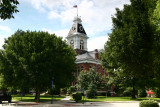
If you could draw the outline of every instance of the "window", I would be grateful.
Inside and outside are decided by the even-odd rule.
[[[90,66],[90,70],[92,67],[93,66]]]
[[[77,78],[79,75],[80,71],[80,67],[78,67],[77,74]]]
[[[81,72],[83,70],[83,66],[81,66]]]
[[[72,39],[70,42],[71,47],[74,48],[74,41]]]
[[[101,67],[99,65],[98,70],[99,71],[101,71]]]
[[[82,40],[80,40],[80,49],[84,49],[84,41]]]

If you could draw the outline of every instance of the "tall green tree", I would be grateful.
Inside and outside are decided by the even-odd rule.
[[[111,69],[112,69],[112,73],[116,76],[119,76],[119,79],[131,83],[127,85],[129,85],[133,88],[132,97],[133,98],[135,98],[136,90],[138,88],[143,88],[148,85],[148,86],[152,84],[152,79],[154,75],[152,71],[153,58],[152,54],[152,50],[153,42],[155,31],[153,24],[151,22],[151,17],[153,12],[155,8],[156,2],[158,0],[130,0],[132,4],[128,5],[124,5],[124,10],[116,9],[116,14],[112,18],[113,25],[112,32],[109,36],[109,40],[107,41],[105,45],[105,49],[104,54],[100,57],[102,57],[102,63],[106,68]]]
[[[4,50],[0,50],[0,61],[1,65],[0,70],[4,77],[4,81],[7,86],[11,86],[17,88],[32,88],[36,89],[36,97],[38,102],[40,98],[40,91],[43,91],[44,89],[51,88],[52,83],[52,79],[56,88],[63,88],[70,85],[74,78],[72,74],[74,73],[76,69],[75,58],[75,54],[74,50],[70,47],[68,46],[66,42],[61,39],[63,38],[58,37],[53,34],[50,34],[46,32],[35,32],[18,30],[17,32],[12,35],[12,36],[5,40],[5,44],[3,46]]]
[[[18,0],[0,0],[1,1],[0,4],[0,18],[4,20],[7,19],[14,18],[13,13],[15,13],[19,12],[17,8],[18,3],[19,4]]]
[[[153,47],[154,57],[154,70],[156,74],[156,76],[159,76],[156,78],[159,78],[160,76],[159,72],[160,68],[160,1],[157,1],[157,5],[155,10],[154,11],[153,17],[152,20],[154,24],[156,27],[156,34],[154,36],[154,43]]]
[[[155,87],[153,87],[154,93],[154,94],[158,94],[154,96],[159,97],[160,97],[159,93],[157,92],[160,92],[160,79],[159,81],[160,75],[160,71],[159,73],[160,67],[160,1],[158,0],[157,3],[156,9],[154,11],[152,19],[153,23],[156,27],[156,32],[154,36],[154,40],[153,51],[154,60],[153,61],[153,70],[155,74],[155,79],[154,77],[156,84],[155,82]]]
[[[92,68],[88,71],[81,71],[79,76],[78,77],[78,81],[79,85],[81,88],[82,89],[88,90],[88,88],[91,83],[95,85],[97,90],[99,88],[100,88],[102,84],[103,79],[100,73],[96,72],[94,68]]]

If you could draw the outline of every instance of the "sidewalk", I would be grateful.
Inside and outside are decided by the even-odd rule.
[[[132,107],[133,104],[134,105],[136,104],[137,106],[139,103],[139,101],[113,101],[99,102],[86,102],[82,103],[81,101],[81,103],[77,103],[74,101],[70,100],[71,98],[72,97],[68,96],[67,97],[63,99],[58,101],[54,101],[52,105],[51,102],[48,102],[44,104],[40,104],[33,107],[62,107],[67,106],[78,107],[76,106],[81,107],[86,107],[84,106],[91,107],[93,106],[102,107],[100,106],[104,107],[105,105],[109,105],[106,107],[115,107],[112,105],[116,104],[114,105],[119,105],[119,106],[116,107],[121,107],[120,105],[123,104],[124,104],[124,103],[128,105],[127,107],[129,106]],[[133,106],[133,107],[137,107],[136,106]],[[109,106],[110,105],[112,106]]]
[[[6,104],[8,103],[1,105],[0,106],[2,106],[9,107],[7,106],[18,107],[16,106],[21,107],[29,107],[27,106],[32,107],[63,107],[67,106],[78,107],[76,106],[81,107],[86,107],[84,106],[91,107],[95,106],[98,107],[107,107],[105,106],[110,107],[139,107],[139,101],[114,101],[98,102],[85,102],[84,105],[81,101],[81,103],[77,103],[74,101],[70,100],[71,98],[72,97],[68,96],[67,97],[61,100],[57,101],[53,101],[53,104],[51,104],[51,101],[47,102],[38,103],[34,102],[14,102],[8,105]]]

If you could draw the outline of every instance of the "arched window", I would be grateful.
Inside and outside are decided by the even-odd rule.
[[[101,67],[99,65],[98,70],[99,71],[101,71]]]
[[[83,66],[81,66],[81,72],[83,70]]]
[[[74,41],[72,39],[70,42],[71,47],[74,48]]]
[[[84,50],[82,49],[84,49],[84,41],[82,40],[80,40],[80,49]]]
[[[80,71],[81,71],[79,66],[76,68],[78,68],[76,77],[77,76],[78,78]]]

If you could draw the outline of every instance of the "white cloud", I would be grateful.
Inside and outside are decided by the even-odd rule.
[[[67,35],[69,31],[67,30],[69,29],[60,30],[54,31],[50,29],[43,28],[42,31],[43,31],[47,32],[51,34],[55,34],[56,36],[63,37],[64,40]]]
[[[60,18],[60,15],[58,14],[54,11],[50,11],[48,14],[48,18],[51,19]]]
[[[0,35],[0,49],[2,49],[2,45],[4,44],[4,39],[6,38]]]
[[[88,35],[90,36],[94,36],[95,32],[101,32],[110,30],[112,28],[112,24],[111,15],[114,15],[116,11],[115,10],[116,6],[117,7],[121,9],[123,8],[123,4],[128,4],[130,3],[129,0],[101,0],[101,2],[98,0],[77,0],[78,6],[79,15],[83,17],[82,18],[83,24],[85,24],[85,28]],[[42,7],[44,6],[46,8],[48,5],[49,7],[47,8],[51,11],[48,12],[48,18],[51,19],[59,19],[61,20],[63,25],[64,25],[69,22],[71,23],[71,21],[76,14],[77,10],[74,8],[73,7],[73,2],[74,4],[75,0],[70,0],[64,1],[66,0],[60,0],[56,2],[55,0],[52,0],[52,4],[50,0],[44,0]],[[60,7],[62,6],[63,8]]]
[[[95,49],[104,49],[104,45],[107,40],[108,40],[108,36],[101,36],[99,37],[98,37],[91,39],[88,40],[88,44],[87,48],[88,46],[88,51],[93,51]]]
[[[71,24],[74,17],[75,16],[76,16],[77,9],[72,6],[76,4],[78,5],[79,16],[82,16],[83,25],[86,31],[86,32],[91,39],[88,40],[88,49],[103,48],[104,44],[107,40],[104,36],[100,36],[99,34],[103,32],[110,31],[112,27],[112,24],[111,15],[114,15],[116,11],[115,12],[115,8],[119,8],[122,9],[124,4],[130,4],[130,0],[31,0],[31,2],[30,2],[33,6],[35,8],[39,11],[42,12],[40,11],[46,12],[48,19],[53,20],[59,20],[62,22],[59,24],[66,26],[66,24],[70,23]],[[55,31],[44,29],[45,30],[50,31],[56,33],[56,35],[61,35],[64,37],[63,38],[67,36],[68,33],[70,28],[66,30],[61,30]],[[29,0],[24,0],[27,2],[29,2]]]
[[[11,29],[7,26],[0,26],[0,31],[11,32]]]

